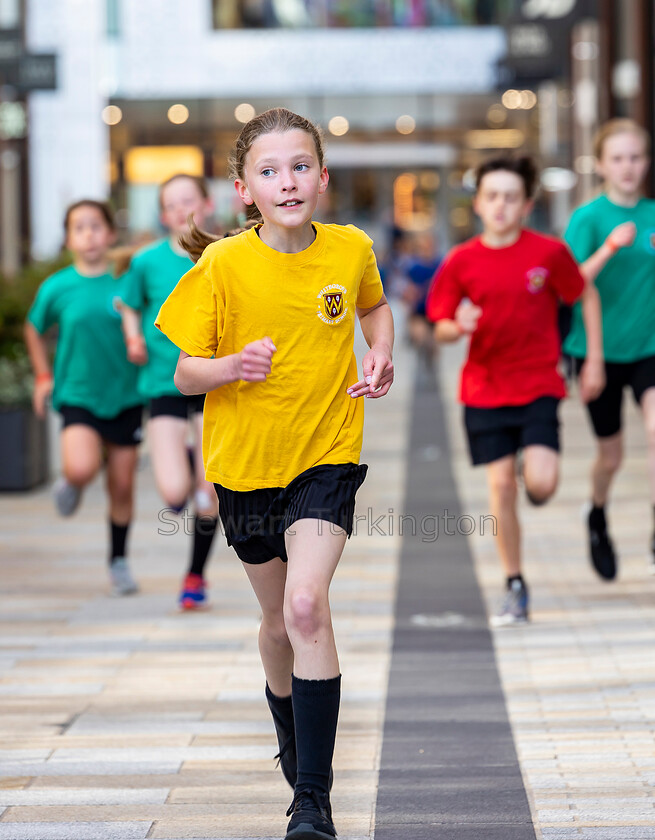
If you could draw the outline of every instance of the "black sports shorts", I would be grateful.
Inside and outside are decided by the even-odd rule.
[[[149,403],[149,415],[150,419],[159,416],[170,416],[186,420],[192,415],[196,413],[202,413],[204,409],[205,394],[197,395],[167,395],[151,399]]]
[[[112,418],[100,418],[88,410],[82,407],[63,405],[59,410],[63,420],[63,428],[77,424],[85,425],[94,429],[104,441],[121,446],[138,446],[142,439],[142,412],[144,408],[140,405],[126,409]]]
[[[279,556],[286,563],[287,557],[284,533],[295,521],[307,518],[316,519],[335,524],[350,536],[352,532],[356,492],[364,481],[368,469],[367,465],[347,464],[314,466],[300,474],[286,486],[245,491],[232,491],[218,484],[214,484],[219,501],[219,512],[228,545],[232,546],[241,560],[246,563],[261,564]]]
[[[465,406],[464,417],[471,459],[474,465],[487,464],[513,454],[530,445],[542,445],[559,452],[559,442],[558,397],[545,396],[521,406],[506,406],[494,408],[481,408]]]
[[[595,434],[598,438],[614,436],[622,429],[622,406],[623,390],[628,385],[631,389],[635,400],[639,405],[645,391],[655,386],[655,356],[649,356],[637,361],[626,363],[605,362],[606,380],[606,387],[597,399],[587,404],[587,408]],[[579,374],[585,359],[573,358],[576,375]]]

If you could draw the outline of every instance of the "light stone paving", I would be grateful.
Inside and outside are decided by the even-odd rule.
[[[272,759],[277,747],[263,696],[263,677],[257,649],[258,608],[238,561],[220,540],[209,569],[214,607],[201,615],[178,614],[174,602],[190,545],[184,532],[159,537],[159,507],[145,453],[139,479],[138,516],[131,538],[131,553],[143,593],[130,599],[110,599],[104,563],[105,529],[104,499],[99,482],[89,489],[80,514],[68,521],[54,517],[48,492],[0,496],[2,587],[0,591],[0,840],[185,840],[277,840],[283,836],[290,793]],[[655,836],[655,580],[644,574],[652,521],[646,481],[644,436],[635,409],[627,410],[629,432],[625,466],[616,487],[609,517],[621,555],[621,578],[611,585],[599,581],[588,566],[579,510],[587,495],[592,443],[581,406],[571,399],[564,406],[562,481],[557,497],[544,510],[521,505],[525,529],[526,571],[533,593],[533,621],[528,627],[494,631],[496,653],[539,840],[653,840]],[[333,800],[341,840],[372,840],[399,545],[388,523],[401,513],[413,363],[399,341],[397,383],[383,403],[368,404],[365,459],[370,465],[369,477],[358,496],[359,523],[335,578],[332,599],[344,681]],[[470,468],[453,393],[462,348],[444,348],[441,367],[455,473],[465,513],[477,518],[488,511],[483,472]],[[478,575],[490,612],[496,608],[502,585],[491,534],[470,536]],[[435,462],[435,481],[443,453],[425,450],[422,456]]]
[[[653,840],[655,836],[655,578],[646,574],[648,549],[653,530],[653,515],[648,491],[644,434],[639,415],[631,402],[623,409],[627,424],[626,461],[614,489],[608,515],[620,558],[620,573],[616,583],[601,582],[588,563],[580,508],[589,495],[588,475],[593,453],[593,443],[583,408],[575,395],[561,406],[563,454],[560,488],[553,501],[540,510],[521,502],[526,577],[532,593],[532,621],[528,626],[494,630],[495,649],[538,838],[542,840]],[[470,467],[461,422],[461,409],[455,402],[456,383],[463,347],[443,349],[440,368],[455,473],[464,512],[476,518],[488,511],[484,469]],[[503,585],[492,536],[477,531],[470,539],[479,579],[490,613],[497,609]]]
[[[129,540],[133,569],[142,589],[139,595],[118,600],[107,596],[105,500],[99,480],[87,492],[81,509],[71,520],[56,519],[48,490],[0,496],[2,586],[0,590],[0,840],[182,840],[188,838],[259,840],[284,836],[291,793],[273,759],[278,747],[263,693],[264,681],[257,646],[259,610],[239,561],[221,537],[208,569],[213,605],[211,612],[181,615],[174,606],[191,544],[182,521],[160,511],[145,450],[138,479],[138,514]],[[382,402],[366,401],[367,417],[363,458],[370,466],[369,477],[358,495],[359,523],[334,579],[331,597],[343,675],[343,700],[335,762],[333,803],[339,836],[345,840],[370,840],[372,836],[400,541],[396,536],[381,536],[371,524],[379,513],[401,512],[404,487],[408,415],[413,384],[413,357],[400,346],[397,358],[398,382]]]

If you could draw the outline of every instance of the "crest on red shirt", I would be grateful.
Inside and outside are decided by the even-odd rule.
[[[536,294],[542,291],[546,284],[549,272],[545,267],[535,267],[527,272],[527,289],[532,294]]]

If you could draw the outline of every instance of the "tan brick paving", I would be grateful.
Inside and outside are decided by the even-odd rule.
[[[628,404],[626,461],[615,488],[608,514],[620,557],[619,581],[610,584],[599,580],[587,562],[580,506],[588,497],[588,472],[594,450],[585,414],[576,397],[562,405],[564,455],[559,493],[545,509],[532,508],[522,501],[526,576],[532,591],[533,622],[527,627],[494,630],[495,647],[522,769],[539,838],[546,840],[639,840],[655,836],[655,578],[646,574],[647,551],[653,526],[646,474],[644,434],[636,408]],[[454,390],[462,348],[444,348],[441,367],[455,472],[465,511],[476,517],[487,511],[486,486],[469,465]],[[477,573],[489,611],[498,607],[501,579],[492,536],[471,536]]]
[[[139,477],[139,515],[131,540],[135,571],[144,589],[137,598],[109,599],[104,562],[104,503],[99,483],[89,490],[81,515],[70,521],[55,519],[47,492],[0,496],[2,587],[0,591],[0,840],[117,840],[137,838],[280,838],[290,793],[271,759],[276,747],[262,693],[263,680],[256,647],[258,609],[239,564],[221,541],[209,570],[215,608],[204,615],[178,615],[173,604],[189,548],[186,535],[156,536],[158,504],[146,459]],[[537,833],[544,840],[652,840],[655,836],[655,654],[655,581],[644,573],[652,520],[645,477],[645,449],[636,411],[629,410],[630,445],[609,515],[621,554],[621,577],[615,585],[599,582],[587,565],[579,512],[586,495],[591,442],[581,408],[571,399],[563,408],[565,454],[560,492],[546,509],[524,507],[526,570],[533,593],[533,623],[528,627],[494,632],[496,652]],[[399,545],[397,537],[368,535],[364,518],[335,578],[332,599],[345,681],[333,800],[340,836],[346,840],[371,839]],[[384,405],[368,406],[366,459],[372,471],[359,496],[358,513],[401,511],[412,362],[400,347],[400,378]],[[465,512],[476,517],[486,512],[486,487],[468,464],[452,392],[461,349],[446,348],[441,358],[454,466]],[[497,605],[501,582],[492,538],[474,533],[470,540],[483,593],[490,611]]]
[[[0,590],[0,840],[81,840],[135,838],[280,838],[284,833],[291,794],[273,760],[277,745],[263,693],[264,680],[257,649],[258,607],[239,562],[221,538],[208,570],[214,608],[203,614],[179,614],[174,607],[191,540],[182,533],[157,536],[159,504],[145,454],[139,475],[138,516],[130,538],[133,567],[143,592],[129,599],[107,597],[104,499],[99,480],[87,491],[81,511],[71,520],[56,519],[48,491],[0,496],[2,586]],[[395,537],[368,536],[365,522],[350,542],[332,587],[332,604],[344,678],[333,797],[336,825],[343,840],[371,839],[391,636],[399,542]],[[400,509],[404,484],[407,415],[413,376],[407,371],[383,403],[368,403],[365,459],[370,465],[369,479],[359,493],[358,511]],[[399,366],[410,371],[414,361],[400,350]]]

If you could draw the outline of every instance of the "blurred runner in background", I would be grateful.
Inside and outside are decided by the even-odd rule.
[[[499,626],[526,622],[529,617],[529,592],[522,573],[520,524],[517,509],[517,455],[522,452],[521,472],[528,500],[537,506],[545,503],[557,489],[559,466],[559,436],[558,403],[565,395],[564,382],[558,370],[560,355],[558,300],[571,303],[584,293],[583,311],[590,349],[589,357],[580,374],[583,399],[594,399],[604,386],[599,298],[592,281],[587,286],[572,256],[564,243],[523,227],[532,209],[538,169],[530,158],[497,157],[484,163],[477,169],[474,208],[483,225],[483,233],[452,250],[435,279],[428,298],[427,314],[436,323],[437,340],[449,342],[470,337],[468,357],[462,371],[460,393],[472,463],[486,465],[491,509],[497,525],[497,545],[508,591],[492,624]]]
[[[179,352],[176,346],[153,325],[160,307],[175,287],[178,281],[194,264],[178,243],[178,236],[188,232],[188,220],[191,215],[197,225],[203,226],[213,210],[205,181],[192,176],[178,173],[161,185],[159,195],[162,224],[169,229],[169,236],[139,250],[131,261],[126,275],[123,296],[123,323],[129,359],[140,367],[139,390],[148,405],[149,416],[147,435],[156,483],[162,499],[169,508],[178,513],[184,509],[192,491],[196,510],[190,561],[179,597],[179,605],[184,610],[204,608],[208,601],[204,571],[217,527],[217,500],[213,485],[205,480],[202,452],[202,419],[205,395],[185,396],[178,391],[173,380]],[[193,441],[192,449],[188,449],[189,432]]]
[[[623,451],[622,414],[623,390],[629,387],[642,412],[648,447],[648,470],[654,515],[655,506],[655,201],[642,197],[643,184],[650,164],[650,137],[643,127],[631,120],[617,119],[604,124],[596,138],[597,171],[605,181],[602,195],[574,211],[565,236],[587,279],[594,280],[601,298],[604,353],[607,384],[602,393],[587,406],[597,443],[597,454],[592,469],[591,501],[587,517],[589,552],[593,566],[602,579],[613,580],[617,572],[617,557],[608,530],[605,510],[612,482],[621,464]],[[575,371],[581,371],[589,354],[579,303],[573,309],[571,327],[563,349],[574,359]],[[648,568],[655,574],[655,532],[649,549]]]
[[[99,201],[84,199],[70,206],[65,215],[65,242],[73,257],[73,264],[46,279],[40,287],[27,317],[25,339],[35,374],[34,409],[39,416],[44,416],[47,400],[51,393],[54,408],[61,413],[63,421],[61,436],[63,476],[55,483],[54,494],[57,510],[63,517],[72,515],[80,503],[83,488],[92,481],[105,462],[110,524],[110,576],[113,595],[129,595],[138,589],[126,561],[126,543],[133,512],[134,479],[141,433],[142,400],[137,389],[137,368],[128,361],[121,328],[120,299],[122,284],[109,270],[109,250],[115,239],[115,224],[108,205]],[[59,329],[52,376],[44,333],[56,324]]]

